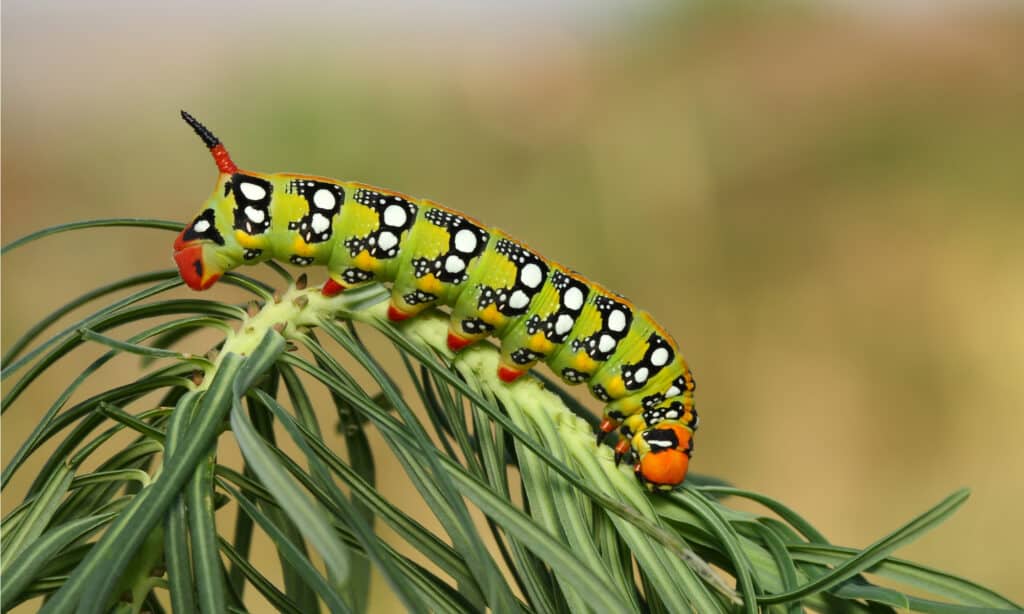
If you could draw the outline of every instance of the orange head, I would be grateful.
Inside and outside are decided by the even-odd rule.
[[[662,423],[646,430],[642,434],[646,451],[641,450],[634,470],[637,477],[649,490],[671,490],[685,480],[692,451],[692,432],[686,428],[676,424],[666,424]]]

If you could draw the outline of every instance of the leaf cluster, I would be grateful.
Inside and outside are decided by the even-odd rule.
[[[160,296],[180,285],[175,270],[144,273],[94,289],[40,319],[3,356],[6,388],[1,410],[32,411],[17,402],[26,388],[72,353],[99,346],[105,352],[55,396],[1,473],[5,494],[13,476],[41,463],[21,501],[2,522],[3,611],[42,596],[42,612],[247,611],[250,591],[281,612],[368,612],[371,569],[382,577],[407,610],[414,612],[520,611],[777,612],[823,611],[877,613],[898,610],[944,613],[1020,609],[1006,598],[964,579],[892,556],[894,551],[939,524],[967,499],[961,490],[861,551],[832,544],[805,519],[779,501],[699,475],[669,496],[649,495],[593,441],[591,412],[545,377],[506,386],[494,377],[495,349],[481,345],[454,357],[444,350],[445,318],[436,313],[397,329],[378,316],[385,290],[372,285],[330,301],[275,266],[290,287],[283,296],[246,275],[226,274],[224,281],[250,292],[256,305],[246,306]],[[428,528],[378,489],[377,460],[393,455],[440,528]],[[86,397],[79,390],[114,358],[128,353],[142,357],[140,376]],[[61,232],[109,225],[178,230],[181,225],[157,220],[100,220],[44,230],[5,247],[4,251]],[[391,372],[361,339],[352,321],[377,328],[392,344],[406,372]],[[225,339],[213,353],[176,351],[200,330],[213,330]],[[216,451],[230,437],[244,453],[242,467],[224,465]],[[274,543],[276,560],[255,557],[252,546],[257,531]],[[761,513],[738,511],[726,503],[746,498],[763,506]],[[41,339],[58,320],[83,311],[70,325]],[[235,522],[218,521],[217,510],[228,510]],[[280,436],[299,452],[282,452]],[[44,460],[36,459],[43,447],[54,448]],[[372,447],[371,432],[384,443]]]

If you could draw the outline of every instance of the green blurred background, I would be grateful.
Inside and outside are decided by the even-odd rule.
[[[214,129],[244,169],[297,171],[369,182],[440,201],[519,236],[543,253],[615,288],[655,314],[680,342],[697,376],[702,423],[693,468],[787,501],[838,543],[863,547],[962,485],[974,490],[969,504],[936,533],[898,553],[970,577],[1022,601],[1024,474],[1024,282],[1024,11],[1019,3],[743,3],[498,2],[389,0],[377,3],[88,3],[9,0],[3,3],[3,243],[47,225],[96,217],[134,216],[189,220],[211,188],[216,174],[208,155],[176,114],[184,107]],[[3,258],[3,334],[6,347],[42,313],[104,281],[169,265],[171,235],[152,231],[98,230],[48,240]],[[56,394],[88,362],[79,356],[32,388],[3,422],[4,461]],[[384,457],[378,470],[385,494],[419,505]],[[125,360],[103,377],[122,383],[139,365]],[[16,483],[2,501],[5,512],[21,497]],[[382,593],[375,609],[386,612],[391,601]],[[222,287],[211,296],[234,300]]]

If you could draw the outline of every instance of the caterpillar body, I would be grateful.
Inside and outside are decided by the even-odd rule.
[[[321,291],[328,296],[371,281],[392,283],[388,318],[398,322],[435,306],[448,306],[451,312],[448,345],[454,352],[491,335],[501,340],[499,378],[509,383],[542,361],[568,384],[587,384],[592,394],[606,404],[597,443],[618,427],[617,461],[632,451],[636,476],[649,490],[669,490],[685,480],[698,419],[693,400],[694,380],[673,339],[648,315],[625,298],[540,255],[503,232],[436,203],[368,185],[307,175],[283,173],[268,174],[239,170],[217,137],[184,110],[181,115],[210,149],[220,172],[214,192],[174,242],[174,259],[187,286],[205,291],[225,272],[236,267],[274,259],[300,266],[326,266],[328,278]]]

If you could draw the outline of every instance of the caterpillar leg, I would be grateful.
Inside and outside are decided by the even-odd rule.
[[[537,362],[546,356],[542,353],[534,351],[531,346],[525,347],[509,347],[515,345],[510,336],[503,340],[498,372],[499,378],[507,383],[514,381],[529,371]]]
[[[615,463],[617,467],[624,457],[631,452],[632,446],[628,438],[623,436],[616,445],[614,449],[615,453]]]
[[[347,289],[345,285],[341,284],[332,277],[329,277],[322,287],[321,290],[321,294],[326,297],[332,297],[337,295]]]
[[[500,379],[507,383],[511,383],[528,372],[537,361],[537,358],[527,359],[525,354],[517,354],[518,350],[509,354],[503,352],[500,358],[497,374]]]
[[[606,413],[599,426],[596,443],[599,446],[604,441],[608,434],[620,427],[619,426],[620,422],[610,417]]]
[[[399,322],[411,318],[432,307],[437,301],[437,296],[433,294],[414,288],[407,288],[397,282],[393,285],[388,312],[388,319],[394,322]]]
[[[482,321],[473,318],[467,319],[460,318],[453,314],[450,320],[447,341],[448,347],[454,352],[458,352],[465,348],[487,337],[491,329],[482,323]]]
[[[415,316],[432,306],[432,303],[424,303],[411,305],[400,298],[393,295],[388,307],[387,316],[393,322],[400,322]]]

